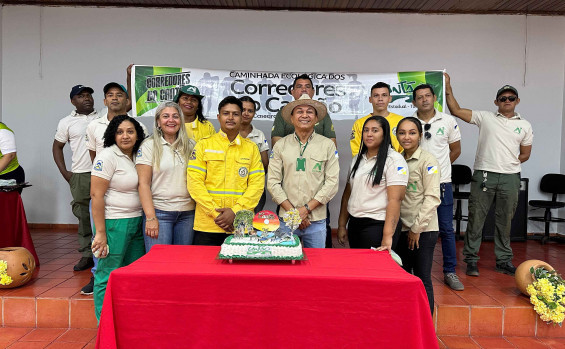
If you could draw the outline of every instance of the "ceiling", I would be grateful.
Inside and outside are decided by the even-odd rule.
[[[142,0],[0,0],[0,4],[23,5],[78,6],[103,6],[136,7],[198,8],[215,9],[242,9],[265,10],[316,11],[363,12],[431,13],[462,13],[485,14],[517,14],[554,15],[561,16],[565,15],[565,1],[561,0],[278,0]]]

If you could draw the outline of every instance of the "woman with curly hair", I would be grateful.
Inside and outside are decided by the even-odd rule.
[[[104,134],[104,150],[100,152],[94,160],[91,175],[91,190],[92,212],[94,223],[95,237],[92,243],[92,251],[95,257],[100,258],[94,278],[94,297],[96,318],[100,319],[101,310],[109,276],[113,270],[129,264],[141,257],[145,252],[143,235],[141,227],[142,223],[142,209],[138,192],[138,177],[134,161],[134,156],[139,148],[145,136],[144,132],[140,124],[134,119],[126,115],[118,115],[111,120]]]
[[[195,144],[193,140],[188,138],[183,123],[182,111],[178,104],[171,102],[164,102],[157,107],[156,111],[153,135],[144,141],[137,153],[136,166],[139,179],[139,194],[144,213],[143,218],[143,227],[146,253],[156,244],[183,245],[191,245],[193,241],[193,231],[195,204],[187,190],[187,164]]]

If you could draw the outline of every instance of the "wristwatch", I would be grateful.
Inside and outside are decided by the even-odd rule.
[[[312,211],[309,207],[307,203],[303,206],[307,209],[307,210],[310,215],[312,212]]]

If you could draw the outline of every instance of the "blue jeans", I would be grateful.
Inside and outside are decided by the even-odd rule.
[[[439,236],[441,239],[443,258],[443,273],[455,273],[456,261],[456,251],[455,238],[453,226],[453,200],[452,183],[440,183],[441,198],[441,202],[437,209],[439,229]]]
[[[151,238],[145,234],[146,217],[144,213],[142,226],[146,252],[149,252],[152,246],[157,244],[174,245],[191,245],[193,242],[194,232],[193,228],[195,211],[164,211],[155,209],[155,213],[159,224],[159,232],[157,238]]]
[[[302,239],[303,247],[308,248],[325,248],[326,236],[326,219],[315,221],[311,221],[311,225],[304,229],[298,229],[293,233]],[[281,220],[281,226],[285,226],[285,223]]]

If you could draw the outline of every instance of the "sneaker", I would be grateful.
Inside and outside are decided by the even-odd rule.
[[[466,271],[466,275],[473,276],[479,276],[479,271],[476,262],[471,262],[467,263]]]
[[[460,291],[464,290],[464,286],[460,281],[458,277],[455,273],[445,273],[444,276],[444,282],[452,289],[458,291]]]
[[[80,294],[85,295],[91,295],[93,294],[94,278],[95,277],[91,277],[90,282],[81,289]]]
[[[78,263],[74,266],[73,270],[76,271],[80,271],[92,268],[94,266],[94,262],[92,257],[82,257]]]
[[[513,262],[510,261],[502,263],[498,264],[497,262],[495,270],[498,272],[514,276],[516,269],[516,267],[511,263]]]

